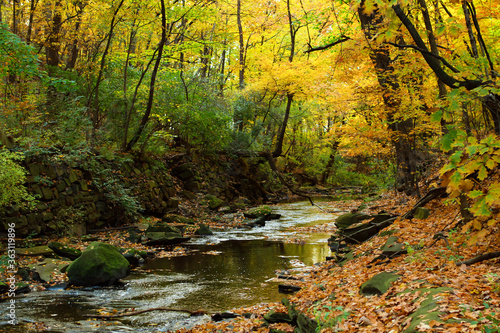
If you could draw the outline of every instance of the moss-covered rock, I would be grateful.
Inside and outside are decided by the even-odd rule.
[[[207,195],[206,198],[207,202],[208,200],[208,205],[209,209],[213,210],[217,210],[218,209],[222,206],[224,205],[224,200],[221,199],[213,195]]]
[[[109,244],[98,242],[92,242],[82,253],[80,257],[73,262],[67,269],[68,282],[73,285],[87,286],[102,285],[112,285],[120,279],[126,277],[130,271],[130,264],[118,250],[113,246]]]
[[[201,235],[203,236],[212,235],[213,233],[208,226],[204,224],[200,224],[198,228],[195,232],[196,235]]]
[[[335,224],[339,229],[345,229],[364,220],[371,218],[371,216],[366,214],[358,213],[347,213],[337,217]]]
[[[15,250],[17,255],[26,256],[40,256],[44,255],[45,256],[54,254],[53,250],[47,246],[43,245],[44,246],[38,246],[30,248],[18,248]]]
[[[392,283],[398,279],[401,276],[399,275],[387,272],[381,272],[370,279],[361,285],[360,290],[361,293],[366,296],[371,295],[381,295],[385,293],[390,287]]]
[[[246,213],[245,211],[244,215],[245,217],[255,219],[260,217],[265,216],[272,213],[272,208],[266,205],[262,205],[260,206],[249,209]]]
[[[73,249],[62,244],[63,243],[55,242],[50,242],[48,245],[49,248],[53,250],[56,254],[62,257],[69,258],[67,259],[73,260],[77,259],[81,254],[83,252],[78,249]]]

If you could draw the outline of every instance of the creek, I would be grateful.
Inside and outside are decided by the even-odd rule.
[[[212,236],[196,238],[181,246],[188,249],[186,256],[152,259],[139,269],[134,270],[127,278],[123,279],[124,285],[120,287],[71,289],[57,288],[16,296],[16,314],[19,321],[42,322],[52,328],[48,332],[161,332],[191,326],[208,319],[208,316],[195,317],[179,312],[151,311],[138,315],[109,320],[106,325],[100,325],[101,321],[88,321],[83,314],[96,314],[99,308],[121,309],[134,308],[138,310],[157,307],[165,307],[195,311],[201,309],[210,314],[226,311],[238,307],[255,305],[264,302],[277,302],[285,295],[278,293],[278,283],[269,281],[281,270],[293,271],[322,261],[331,254],[326,241],[331,233],[309,233],[302,231],[289,231],[290,227],[310,227],[316,225],[332,224],[337,214],[324,212],[306,202],[297,202],[273,206],[273,212],[283,215],[280,219],[266,222],[266,226],[249,229],[237,229],[221,232],[215,232]],[[5,328],[10,332],[16,332],[14,327],[6,327],[6,309],[2,306],[0,310],[0,331]],[[306,237],[305,244],[286,243],[285,239],[295,236]]]

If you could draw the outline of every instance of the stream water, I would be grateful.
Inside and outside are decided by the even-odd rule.
[[[294,270],[294,264],[301,263],[309,266],[322,261],[331,254],[326,241],[330,234],[299,234],[309,238],[304,245],[284,243],[284,237],[290,237],[293,232],[286,229],[293,226],[311,226],[319,224],[333,224],[335,214],[325,213],[305,201],[274,206],[272,211],[282,215],[281,219],[266,222],[264,227],[217,232],[212,236],[193,239],[182,246],[190,250],[187,256],[149,260],[141,269],[135,270],[124,280],[125,286],[109,288],[65,289],[59,288],[17,296],[16,302],[16,315],[19,320],[37,322],[43,322],[51,328],[50,332],[162,332],[195,325],[200,321],[207,320],[207,316],[192,317],[180,312],[156,311],[109,321],[107,325],[100,325],[98,321],[89,321],[82,315],[95,312],[101,308],[123,309],[134,308],[138,310],[156,307],[166,307],[190,310],[202,309],[209,313],[222,312],[238,307],[255,305],[259,303],[279,301],[284,295],[278,293],[277,282],[265,282],[276,276],[275,270]],[[0,307],[0,331],[16,332],[14,327],[6,326],[6,305]]]

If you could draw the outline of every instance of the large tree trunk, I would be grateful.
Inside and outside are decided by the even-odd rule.
[[[393,134],[392,141],[396,154],[396,159],[398,172],[397,179],[399,189],[412,193],[418,192],[416,176],[417,162],[415,149],[415,145],[410,134],[413,129],[413,119],[401,120],[395,118],[395,114],[399,110],[401,102],[398,96],[400,88],[397,78],[394,73],[394,69],[387,44],[376,45],[371,42],[379,32],[383,23],[383,16],[380,15],[378,10],[372,11],[369,15],[365,10],[365,1],[362,1],[358,11],[360,22],[368,43],[371,43],[370,48],[371,50],[370,57],[374,66],[377,71],[378,81],[384,92],[383,100],[388,109],[391,110],[388,116],[389,128]]]

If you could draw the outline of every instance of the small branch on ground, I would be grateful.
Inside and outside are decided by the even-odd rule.
[[[495,251],[497,252],[492,252],[480,255],[468,260],[461,262],[461,264],[467,265],[471,265],[476,263],[481,262],[485,260],[493,259],[499,257],[500,257],[500,251]]]

